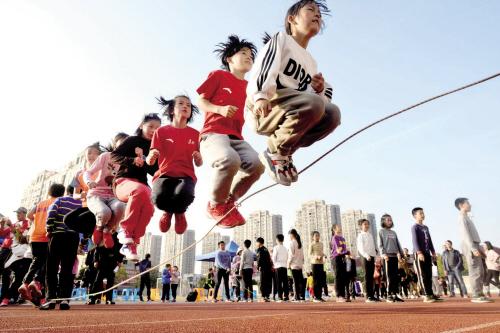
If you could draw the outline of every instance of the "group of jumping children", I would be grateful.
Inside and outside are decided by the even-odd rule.
[[[293,160],[294,153],[300,148],[309,146],[329,135],[340,125],[340,110],[332,101],[332,89],[318,70],[316,62],[307,49],[310,40],[320,32],[323,26],[322,16],[330,12],[323,0],[301,0],[290,6],[285,17],[285,30],[265,38],[265,46],[257,53],[257,46],[232,34],[226,42],[218,44],[215,51],[221,60],[222,69],[212,71],[197,90],[199,97],[196,107],[187,95],[157,99],[170,123],[162,126],[161,117],[156,113],[146,114],[133,135],[118,133],[105,153],[97,144],[86,148],[86,166],[76,175],[74,183],[65,189],[59,185],[51,187],[48,199],[37,204],[29,214],[32,221],[30,232],[32,263],[19,291],[22,297],[35,302],[44,310],[55,309],[57,299],[61,310],[69,309],[77,253],[83,250],[89,236],[97,247],[112,249],[119,243],[119,253],[129,260],[138,261],[137,246],[144,235],[156,207],[164,212],[159,222],[160,231],[167,232],[175,220],[175,233],[182,234],[187,228],[186,211],[194,199],[196,180],[195,167],[207,163],[213,170],[210,198],[207,203],[207,213],[222,228],[233,228],[245,224],[245,220],[238,210],[236,203],[266,171],[275,182],[287,186],[298,180],[298,172]],[[416,225],[415,236],[419,242],[416,249],[424,278],[434,254],[426,226]],[[388,218],[387,227],[381,235],[389,278],[396,266],[400,248]],[[256,133],[267,136],[267,148],[259,154],[241,135],[246,120]],[[199,111],[198,107],[205,113],[205,119],[201,132],[187,125]],[[344,254],[344,246],[341,241],[335,243],[334,261]],[[476,234],[468,229],[472,233],[471,244],[475,244]],[[153,177],[151,189],[148,183],[148,175]],[[248,81],[244,77],[252,71]]]

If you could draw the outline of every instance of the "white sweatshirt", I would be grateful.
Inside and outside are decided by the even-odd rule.
[[[298,243],[296,240],[292,240],[289,247],[288,254],[288,266],[292,269],[302,269],[304,264],[304,254],[302,246],[299,250]]]
[[[358,254],[365,258],[365,259],[369,259],[371,257],[376,257],[376,249],[374,240],[372,235],[368,232],[361,231],[361,232],[357,237],[357,244]]]
[[[287,268],[288,260],[288,251],[285,246],[281,245],[283,244],[277,244],[273,249],[272,259],[274,264],[275,269],[276,268]]]
[[[247,95],[254,103],[260,99],[264,99],[271,100],[277,90],[285,88],[291,88],[300,91],[306,91],[312,93],[316,93],[310,84],[313,76],[318,73],[316,62],[309,52],[301,46],[289,35],[284,32],[280,32],[275,35],[271,39],[258,54],[255,62],[247,88]],[[332,89],[330,85],[325,82],[325,89],[319,95],[323,96],[326,102],[330,102],[332,95]]]

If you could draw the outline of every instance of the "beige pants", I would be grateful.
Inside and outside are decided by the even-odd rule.
[[[307,92],[300,92],[294,89],[287,88],[278,90],[271,100],[272,110],[267,117],[253,114],[253,105],[250,100],[247,100],[247,109],[246,116],[250,123],[254,123],[254,130],[259,134],[268,136],[268,149],[270,153],[277,153],[284,156],[290,156],[299,148],[309,146],[318,141],[324,138],[334,130],[340,123],[341,116],[339,108],[335,104],[325,102],[324,98],[316,94]]]
[[[257,153],[246,141],[231,139],[226,135],[213,133],[203,136],[200,145],[200,150],[203,158],[213,169],[214,173],[211,197],[211,201],[217,203],[224,203],[228,198],[230,194],[236,200],[243,196],[260,177],[264,171],[264,167],[260,161]]]

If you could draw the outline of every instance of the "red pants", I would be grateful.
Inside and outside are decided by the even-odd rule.
[[[146,228],[150,221],[154,213],[154,207],[151,198],[151,189],[146,185],[134,179],[126,178],[119,178],[116,183],[116,194],[119,200],[127,203],[123,219],[120,223],[120,225],[125,234],[126,238],[132,238],[137,243],[139,243],[141,237],[145,235]]]

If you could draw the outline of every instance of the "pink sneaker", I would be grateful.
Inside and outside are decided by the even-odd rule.
[[[0,304],[0,307],[5,307],[9,305],[9,300],[8,298],[4,298]]]
[[[33,280],[29,285],[28,287],[30,292],[30,294],[34,294],[38,296],[42,296],[42,287],[41,283],[35,280]]]
[[[165,212],[160,219],[159,223],[159,227],[160,231],[164,233],[168,231],[169,230],[171,225],[172,213]]]
[[[19,294],[21,295],[22,299],[30,301],[31,299],[31,293],[29,289],[29,284],[27,283],[23,283],[18,289]]]
[[[184,213],[179,213],[181,214],[175,214],[175,232],[178,234],[182,234],[186,231],[187,227],[187,221]]]

